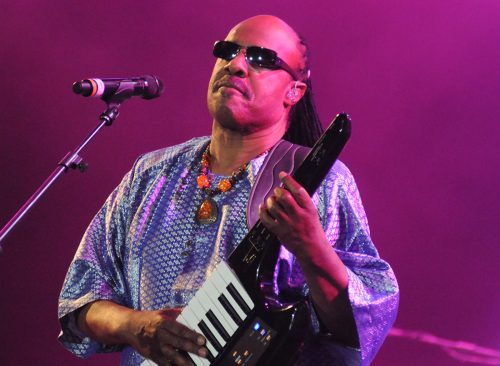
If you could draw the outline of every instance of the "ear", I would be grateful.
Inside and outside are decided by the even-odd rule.
[[[305,93],[307,89],[307,85],[301,81],[294,81],[289,84],[289,89],[286,94],[284,102],[285,106],[286,107],[290,107],[299,102]]]

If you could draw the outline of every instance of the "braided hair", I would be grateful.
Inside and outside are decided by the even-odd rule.
[[[309,49],[303,37],[299,36],[300,44],[304,50],[303,55],[305,62],[305,67],[300,72],[304,82],[307,86],[306,91],[300,101],[291,107],[288,120],[288,128],[283,139],[293,143],[305,146],[312,147],[324,130],[318,115],[315,104],[312,92],[312,86],[310,76],[309,53]]]

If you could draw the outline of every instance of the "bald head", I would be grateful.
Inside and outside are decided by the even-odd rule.
[[[284,35],[290,37],[290,40],[294,38],[298,40],[296,33],[286,22],[279,18],[275,16],[271,15],[258,15],[244,20],[231,29],[229,35],[234,32],[241,28],[248,27],[252,29],[257,33],[262,32],[280,32]]]
[[[237,40],[244,34],[246,39],[254,44],[245,44],[245,46],[249,46],[253,45],[272,49],[278,52],[278,56],[286,61],[299,75],[303,75],[307,63],[306,48],[295,30],[283,20],[275,16],[269,15],[257,15],[241,22],[231,29],[225,40]]]

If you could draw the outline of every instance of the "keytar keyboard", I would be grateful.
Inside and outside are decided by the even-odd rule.
[[[188,354],[196,366],[210,366],[215,359],[223,352],[233,336],[241,327],[256,306],[229,265],[224,262],[220,262],[212,274],[189,302],[178,317],[177,321],[205,336],[206,340],[206,347],[209,352],[207,359],[191,353]],[[250,335],[267,344],[271,337],[272,330],[265,330],[264,322],[255,321],[250,328]],[[249,351],[244,349],[240,351],[234,349],[231,365],[245,365]],[[145,360],[140,366],[152,366],[156,364],[150,360]]]

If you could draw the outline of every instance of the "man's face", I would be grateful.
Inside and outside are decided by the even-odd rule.
[[[278,123],[287,123],[288,113],[287,94],[295,82],[289,73],[283,70],[272,70],[249,65],[246,61],[243,48],[235,58],[229,61],[217,58],[209,84],[207,99],[209,110],[216,121],[226,128],[246,134],[261,130]],[[253,46],[263,47],[276,51],[279,57],[291,66],[293,70],[299,70],[303,61],[297,47],[298,39],[295,33],[284,23],[274,17],[264,16],[252,18],[241,23],[231,30],[225,40],[234,42],[244,47]]]

